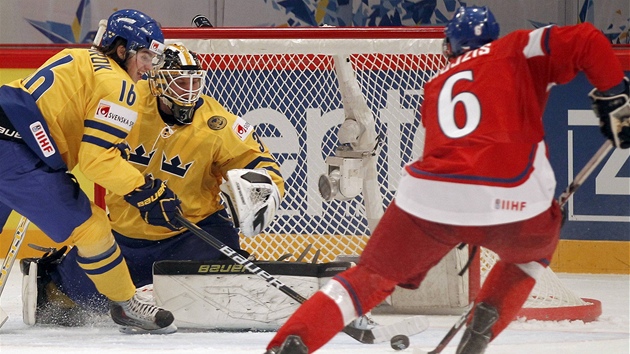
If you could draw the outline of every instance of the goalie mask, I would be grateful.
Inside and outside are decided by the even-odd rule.
[[[148,80],[152,94],[160,99],[172,112],[176,124],[184,125],[191,124],[196,104],[202,92],[204,81],[205,83],[206,72],[202,68],[196,54],[190,51],[181,44],[171,44],[165,47],[164,56],[164,63],[160,69],[150,71],[148,74]]]

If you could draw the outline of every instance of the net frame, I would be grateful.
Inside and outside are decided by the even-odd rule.
[[[257,131],[281,164],[287,190],[277,218],[263,235],[242,241],[243,246],[263,259],[276,259],[287,253],[299,253],[309,245],[313,245],[307,256],[314,257],[318,249],[320,261],[331,261],[338,255],[359,254],[365,245],[374,223],[370,220],[381,218],[377,209],[390,202],[395,192],[390,186],[396,186],[403,163],[412,159],[412,155],[421,153],[418,142],[402,156],[395,156],[382,149],[378,160],[390,159],[392,168],[380,169],[379,184],[372,193],[366,193],[352,201],[323,203],[316,189],[317,176],[326,172],[325,157],[333,155],[336,145],[336,126],[342,123],[346,114],[344,98],[339,94],[340,88],[336,67],[345,56],[356,69],[350,75],[364,75],[356,79],[362,84],[364,94],[355,101],[367,101],[374,115],[378,117],[384,95],[372,95],[366,87],[381,87],[375,80],[383,80],[384,67],[395,73],[387,79],[412,84],[425,81],[446,62],[442,54],[443,27],[397,28],[251,28],[189,29],[163,29],[168,42],[181,42],[199,55],[203,65],[208,65],[208,53],[212,53],[213,70],[208,72],[208,82],[228,83],[241,89],[245,86],[257,88],[231,97],[220,90],[207,92],[234,113],[257,125]],[[294,135],[294,141],[301,145],[295,156],[283,146],[269,141],[277,131],[267,123],[254,118],[241,106],[248,106],[259,110],[270,109],[286,117],[296,128],[294,133],[282,128],[280,134]],[[389,98],[401,102],[396,108],[383,110],[394,117],[403,110],[408,110],[404,129],[410,131],[419,125],[420,87],[403,87],[404,83],[389,90],[414,91],[404,103],[402,98]],[[309,92],[295,92],[291,76],[286,76],[284,81],[278,81],[288,70],[298,71],[308,87],[301,89]],[[238,75],[241,71],[272,72],[267,78],[250,81]],[[297,125],[308,114],[318,120],[328,120],[325,127]],[[387,141],[402,140],[403,133],[387,134],[383,126],[377,126],[374,133],[386,136]],[[292,89],[297,103],[283,104],[283,98],[268,91],[288,92]],[[268,87],[265,107],[258,105],[262,89]],[[403,78],[403,74],[423,75],[422,80]],[[292,159],[296,160],[294,169],[287,172],[286,164]],[[334,227],[327,226],[323,219],[333,220]],[[319,144],[321,152],[308,148]],[[418,132],[418,141],[423,141],[423,132]],[[365,202],[371,194],[375,196],[372,202]],[[325,137],[318,142],[309,137]],[[285,177],[299,174],[300,178]]]
[[[224,28],[201,29],[164,28],[167,42],[181,42],[198,54],[215,57],[210,65],[203,59],[206,69],[222,71],[261,71],[281,72],[287,70],[318,71],[335,71],[335,61],[346,60],[352,63],[355,79],[367,82],[367,86],[379,87],[373,78],[384,79],[372,73],[379,70],[408,71],[418,70],[427,72],[422,79],[422,84],[446,62],[441,54],[443,31],[442,27],[418,27],[414,28]],[[277,259],[296,250],[314,248],[300,256],[311,254],[315,261],[331,261],[337,256],[360,253],[368,239],[370,204],[367,197],[358,196],[353,207],[364,214],[360,228],[351,228],[350,232],[328,232],[315,228],[299,232],[283,232],[280,224],[289,223],[280,216],[263,235],[252,238],[242,238],[242,247],[264,259]],[[530,319],[594,321],[601,313],[601,303],[593,299],[581,299],[565,286],[548,267],[518,316]],[[488,271],[497,260],[496,255],[488,250],[482,250],[481,255],[471,265],[468,277],[453,277],[450,271],[439,270],[462,267],[469,252],[455,250],[428,275],[423,284],[440,282],[446,273],[448,308],[460,310],[475,296]],[[411,137],[405,142],[398,136],[387,135],[390,145],[399,144],[401,150],[407,150],[407,156],[400,155],[388,163],[402,167],[403,163],[420,153],[424,133],[418,129],[414,134],[421,138]],[[444,308],[444,304],[438,305],[427,302],[418,306],[418,299],[436,298],[435,294],[420,287],[412,297],[413,306],[399,306],[397,312],[424,313],[436,313],[435,308]],[[396,184],[396,177],[391,180],[382,174],[376,179],[380,186],[365,195],[381,194],[377,201],[386,207],[395,193],[388,187]],[[362,98],[372,110],[376,121],[399,114],[411,105],[399,104],[399,110],[381,110],[372,108],[377,99],[367,89],[362,89]],[[411,102],[416,103],[413,125],[419,126],[421,98]],[[238,106],[231,106],[211,92],[206,92],[239,116]],[[329,134],[328,140],[334,142],[336,133],[308,126],[318,134]],[[222,80],[226,77],[214,77],[208,74],[208,86]],[[273,136],[272,131],[261,130],[259,125],[257,130],[261,136]],[[332,147],[322,148],[323,157],[333,154]],[[422,86],[407,89],[415,90],[422,96]],[[297,190],[303,195],[314,194],[309,190]],[[308,61],[294,60],[293,54],[303,57]],[[381,149],[379,159],[392,158],[391,154],[384,156]],[[280,93],[286,86],[271,86]],[[238,104],[250,102],[246,95]],[[337,96],[338,104],[349,101]],[[287,193],[292,193],[291,184],[287,183]],[[342,204],[354,202],[333,202],[339,208]],[[327,254],[319,259],[321,250],[326,250]],[[268,82],[249,82],[265,86]],[[241,58],[234,63],[229,57]],[[361,59],[363,55],[377,59]],[[349,239],[354,247],[346,247]],[[344,116],[337,116],[340,125]],[[427,57],[418,61],[418,55]],[[271,148],[272,152],[284,150]],[[380,129],[377,123],[373,129]],[[400,127],[409,131],[410,127]],[[277,158],[282,165],[283,159]],[[338,226],[343,220],[337,220]]]

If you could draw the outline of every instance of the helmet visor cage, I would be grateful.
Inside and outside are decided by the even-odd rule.
[[[159,69],[163,65],[164,61],[164,54],[159,54],[144,48],[137,50],[131,50],[129,54],[134,55],[139,64],[146,65],[151,65],[152,69]]]
[[[181,107],[194,107],[202,92],[203,86],[205,79],[207,73],[203,70],[159,70],[158,73],[159,81],[163,86],[163,90],[162,95],[171,99],[173,103]]]

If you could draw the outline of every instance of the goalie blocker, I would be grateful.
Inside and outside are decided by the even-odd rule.
[[[178,328],[273,331],[278,329],[298,307],[299,303],[270,285],[262,278],[249,272],[244,265],[237,264],[228,259],[224,261],[160,261],[155,263],[153,269],[153,296],[157,304],[173,313]],[[257,261],[256,265],[299,293],[309,298],[314,293],[333,276],[351,267],[351,262],[335,262],[320,264],[288,262]]]
[[[248,237],[256,236],[270,224],[276,214],[281,199],[279,190],[266,170],[262,169],[234,169],[227,172],[227,181],[220,186],[222,196],[227,206],[228,211],[233,220],[235,227],[240,228],[242,234]]]

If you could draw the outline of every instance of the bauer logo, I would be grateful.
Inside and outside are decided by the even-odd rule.
[[[238,274],[248,272],[244,265],[238,264],[203,264],[198,267],[197,273],[206,274],[214,274],[221,273]]]
[[[56,151],[52,143],[41,122],[34,122],[29,127],[31,132],[35,138],[40,149],[45,157],[48,157],[54,154]]]
[[[127,131],[131,129],[137,120],[137,112],[131,110],[119,105],[105,100],[101,100],[98,105],[94,118],[101,121],[114,125]]]
[[[234,131],[240,139],[244,141],[247,137],[254,129],[253,125],[250,124],[240,117],[239,116],[233,126]]]

